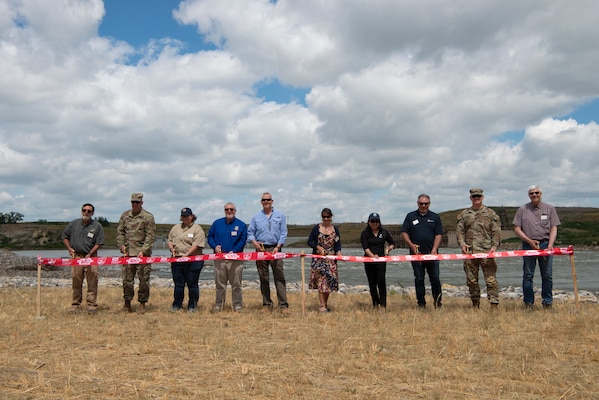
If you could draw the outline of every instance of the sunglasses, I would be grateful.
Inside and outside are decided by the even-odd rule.
[[[82,209],[82,212],[87,213],[93,213],[93,210],[91,209]]]
[[[142,202],[140,201],[131,201],[132,204],[139,204]]]
[[[271,199],[261,199],[261,202],[270,202],[274,200]]]
[[[529,195],[538,195],[541,193],[537,191],[534,192],[529,192]]]
[[[333,217],[330,215],[322,215],[321,217],[324,219],[329,219]]]
[[[373,219],[368,222],[375,223],[380,223],[380,220],[376,219]]]
[[[228,211],[235,211],[235,209],[233,208],[226,208],[223,210]]]
[[[475,195],[471,195],[472,198],[482,198],[482,195],[476,194]]]
[[[431,204],[428,202],[418,202],[418,204],[422,206]]]

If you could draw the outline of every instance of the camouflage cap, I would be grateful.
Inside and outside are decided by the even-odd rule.
[[[136,192],[131,194],[131,201],[143,201],[143,193]]]
[[[483,189],[479,188],[474,188],[470,189],[470,195],[483,195]]]

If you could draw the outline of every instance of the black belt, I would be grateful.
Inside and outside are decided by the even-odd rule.
[[[540,242],[548,242],[549,239],[532,239],[532,240]]]
[[[279,245],[277,244],[264,244],[262,245],[266,248],[273,248]]]

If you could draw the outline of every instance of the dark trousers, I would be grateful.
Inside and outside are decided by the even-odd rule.
[[[375,307],[379,306],[386,307],[387,290],[386,287],[386,263],[370,262],[365,264],[365,270],[367,277],[373,306]]]
[[[270,293],[269,266],[273,267],[272,268],[278,300],[278,308],[288,308],[288,304],[286,294],[286,284],[283,266],[283,259],[277,259],[279,260],[256,261],[256,265],[260,280],[260,287],[263,300],[263,306],[272,308],[273,306]]]
[[[417,302],[419,306],[423,306],[426,304],[425,295],[425,273],[428,274],[431,285],[431,289],[434,303],[434,306],[437,307],[441,305],[442,294],[441,289],[440,274],[439,261],[424,261],[420,262],[411,262],[414,273]]]
[[[198,303],[200,294],[199,283],[199,277],[205,261],[195,261],[193,262],[177,262],[171,263],[171,269],[174,285],[174,296],[173,307],[181,308],[184,298],[185,286],[187,286],[189,298],[188,303],[188,309],[195,309]]]

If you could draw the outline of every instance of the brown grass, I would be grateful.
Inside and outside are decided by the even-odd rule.
[[[212,290],[202,290],[200,311],[196,314],[170,313],[171,289],[153,288],[148,313],[143,315],[120,313],[121,289],[100,287],[100,300],[104,304],[96,315],[69,314],[70,289],[64,288],[44,289],[42,293],[42,318],[36,318],[36,289],[0,289],[0,397],[15,399],[170,399],[191,398],[214,399],[324,399],[599,399],[599,314],[597,305],[583,303],[579,312],[573,303],[555,304],[553,312],[524,312],[518,301],[503,301],[498,313],[490,313],[487,303],[479,310],[468,309],[469,300],[448,298],[440,311],[420,311],[414,307],[414,298],[391,294],[387,313],[375,312],[369,308],[369,295],[331,295],[334,313],[318,314],[316,293],[307,294],[307,313],[302,317],[300,293],[289,293],[291,308],[288,314],[262,312],[260,294],[255,291],[244,291],[246,307],[241,315],[228,311],[217,314],[208,313],[215,297]]]

